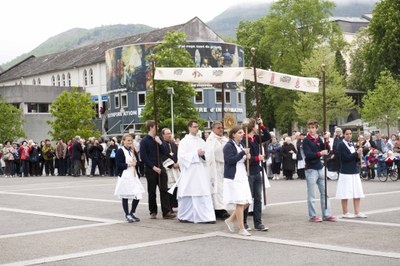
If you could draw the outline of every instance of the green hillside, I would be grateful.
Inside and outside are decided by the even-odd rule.
[[[3,69],[7,69],[11,66],[23,60],[31,55],[40,56],[48,54],[60,52],[76,48],[82,46],[99,43],[106,41],[150,31],[154,30],[154,28],[143,24],[133,24],[123,25],[113,25],[97,27],[92,29],[75,28],[59,34],[50,38],[31,51],[21,55],[6,64],[2,65]]]

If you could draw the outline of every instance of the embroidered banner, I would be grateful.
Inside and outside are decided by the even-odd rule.
[[[155,80],[172,80],[185,82],[198,83],[213,83],[236,82],[242,82],[244,77],[244,68],[237,68],[231,67],[233,68],[156,68],[155,73]]]
[[[269,71],[261,69],[256,69],[257,81],[259,83],[267,85],[281,88],[285,89],[301,91],[308,92],[318,93],[319,83],[319,79],[315,78],[303,77],[295,76],[277,72]],[[246,68],[244,78],[254,82],[254,68]]]
[[[254,73],[253,68],[236,68],[231,68],[156,68],[155,75],[155,80],[171,80],[195,83],[213,83],[236,82],[242,82],[244,79],[254,81]],[[303,77],[296,76],[260,69],[256,69],[257,78],[257,82],[263,84],[280,88],[300,91],[318,93],[319,83],[319,79],[315,78]]]

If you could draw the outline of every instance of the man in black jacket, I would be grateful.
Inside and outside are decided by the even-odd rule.
[[[157,185],[159,185],[161,206],[164,219],[173,219],[177,216],[171,212],[170,200],[168,190],[168,178],[165,170],[162,165],[161,156],[163,154],[168,154],[161,139],[157,135],[156,128],[156,124],[154,120],[149,120],[145,122],[148,133],[143,139],[140,144],[140,155],[145,167],[145,174],[147,181],[148,196],[149,198],[148,202],[149,206],[150,216],[151,219],[157,219],[157,213],[156,190]],[[157,150],[159,150],[159,157],[157,161]]]

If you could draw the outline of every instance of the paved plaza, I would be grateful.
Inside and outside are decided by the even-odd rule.
[[[368,215],[368,219],[340,219],[336,222],[310,223],[307,216],[306,193],[306,183],[302,180],[285,180],[271,181],[272,187],[267,190],[267,206],[263,214],[264,223],[270,228],[268,232],[251,231],[252,236],[244,237],[229,232],[222,220],[214,224],[195,224],[181,223],[177,220],[164,220],[159,212],[157,220],[150,220],[146,194],[136,210],[142,222],[129,224],[125,220],[120,200],[113,196],[116,179],[111,177],[80,178],[66,177],[44,177],[8,178],[0,177],[0,264],[11,265],[206,265],[383,265],[400,265],[400,182],[362,181],[366,197],[361,202],[361,210]],[[331,199],[333,215],[339,217],[341,212],[340,200]],[[328,181],[328,194],[334,198],[337,183],[333,181]],[[319,217],[321,212],[317,201],[317,208]]]

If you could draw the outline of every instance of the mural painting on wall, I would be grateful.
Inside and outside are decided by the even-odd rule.
[[[151,84],[150,62],[145,59],[153,50],[153,47],[157,44],[142,44],[140,45],[135,45],[119,47],[106,51],[107,87],[109,91],[120,89],[125,89],[129,91],[141,91],[150,88]],[[180,47],[186,49],[192,57],[196,67],[244,67],[244,50],[239,46],[222,43],[196,42],[182,45]],[[237,83],[225,83],[225,87],[233,89],[237,87]],[[194,87],[209,87],[210,84],[195,84]],[[211,84],[214,88],[222,85],[219,84]]]
[[[147,89],[150,87],[150,82],[151,78],[150,73],[150,62],[145,59],[151,53],[153,45],[131,45],[108,50],[106,54],[107,88],[109,90],[125,89],[128,91],[139,91]]]

